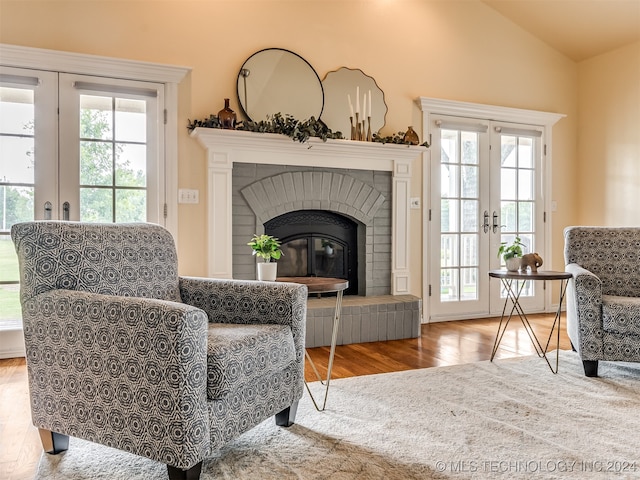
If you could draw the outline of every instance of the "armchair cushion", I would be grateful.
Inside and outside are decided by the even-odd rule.
[[[603,330],[621,334],[634,334],[640,336],[640,297],[625,297],[609,295],[602,295],[602,314]]]
[[[260,380],[285,371],[295,363],[296,354],[290,327],[281,325],[259,325],[221,324],[209,324],[208,331],[207,376],[207,396],[209,400],[219,399],[233,392],[237,392],[247,387],[254,388],[261,383]]]
[[[200,308],[207,314],[210,324],[215,325],[236,325],[236,329],[243,325],[252,325],[259,332],[259,326],[285,326],[288,334],[292,336],[294,349],[294,364],[291,369],[295,377],[293,389],[296,398],[301,398],[303,386],[304,349],[306,322],[299,319],[306,319],[307,295],[307,286],[281,282],[260,282],[244,280],[233,280],[190,277],[180,277],[180,292],[184,303]],[[288,344],[276,343],[266,337],[264,341],[288,351]]]

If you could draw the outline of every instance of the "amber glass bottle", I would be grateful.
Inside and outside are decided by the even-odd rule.
[[[220,110],[218,113],[218,117],[223,128],[228,129],[234,129],[236,122],[236,114],[229,106],[229,99],[225,97],[225,105],[224,109]]]

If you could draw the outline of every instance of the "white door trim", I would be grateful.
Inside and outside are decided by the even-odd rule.
[[[449,100],[425,97],[418,97],[415,101],[422,113],[422,138],[430,140],[431,132],[431,126],[430,117],[437,114],[531,125],[537,125],[543,128],[542,144],[546,146],[546,152],[543,156],[544,204],[545,211],[550,212],[552,187],[551,167],[552,161],[552,126],[567,115],[556,113]],[[425,244],[424,252],[428,252],[430,247],[430,224],[429,220],[430,198],[429,187],[431,183],[430,173],[431,153],[429,149],[423,156],[422,201],[423,206],[422,223],[422,237]],[[428,322],[430,317],[429,284],[428,280],[430,269],[429,255],[423,253],[422,277],[423,317],[423,322]],[[551,215],[548,215],[544,233],[545,241],[545,250],[548,258],[546,263],[552,264],[551,251]],[[551,289],[547,289],[545,302],[546,310],[551,307]]]

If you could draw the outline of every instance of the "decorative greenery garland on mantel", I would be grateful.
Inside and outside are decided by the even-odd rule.
[[[313,117],[305,121],[300,121],[289,115],[284,115],[277,113],[267,119],[256,122],[248,120],[241,121],[236,124],[236,130],[248,131],[259,133],[272,133],[285,135],[300,143],[304,143],[311,137],[316,137],[325,141],[328,139],[343,139],[345,138],[340,131],[334,132],[321,121],[317,120]],[[189,121],[188,128],[190,131],[198,127],[213,128],[223,128],[221,123],[217,115],[211,114],[209,117],[202,120]],[[406,132],[399,132],[390,136],[381,136],[378,134],[373,134],[372,141],[385,144],[387,143],[405,145],[411,145],[403,139]],[[424,142],[420,146],[429,147],[428,142]]]
[[[412,143],[405,141],[404,137],[406,132],[399,132],[389,136],[381,136],[377,133],[372,135],[372,141],[375,142],[384,144],[388,143],[393,144],[408,145],[412,145]],[[419,145],[427,148],[431,145],[426,141]]]

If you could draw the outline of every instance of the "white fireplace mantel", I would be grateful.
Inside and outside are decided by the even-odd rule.
[[[411,165],[425,151],[425,147],[342,140],[329,140],[325,142],[313,137],[303,144],[282,135],[199,127],[190,134],[207,150],[208,171],[208,276],[220,278],[232,278],[232,172],[234,163],[246,163],[387,171],[392,172],[392,256],[391,275],[392,295],[409,294],[409,213]]]

